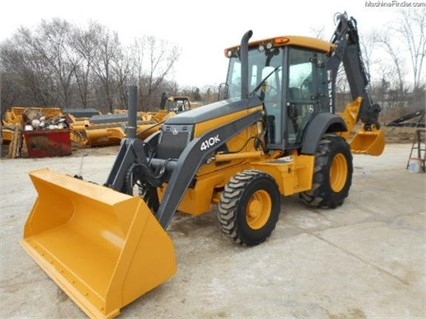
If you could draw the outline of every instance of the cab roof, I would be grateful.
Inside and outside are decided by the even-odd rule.
[[[278,37],[270,38],[249,42],[249,48],[261,46],[268,47],[268,45],[273,47],[288,46],[295,46],[302,47],[324,52],[325,53],[329,53],[334,49],[335,45],[329,42],[325,41],[315,38],[303,36],[280,36]],[[239,46],[236,46],[225,49],[225,55],[228,56],[228,51],[234,51],[239,48]]]

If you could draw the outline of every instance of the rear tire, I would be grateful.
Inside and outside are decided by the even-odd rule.
[[[335,208],[343,204],[344,200],[348,195],[351,184],[353,171],[352,156],[350,148],[346,140],[339,136],[327,135],[320,141],[315,160],[315,166],[313,180],[313,185],[312,190],[299,194],[303,201],[310,206],[322,208]]]
[[[274,180],[270,175],[258,170],[245,170],[232,177],[225,187],[220,200],[218,217],[221,229],[226,236],[242,246],[253,246],[261,243],[267,239],[275,228],[280,212],[280,195],[278,187]]]

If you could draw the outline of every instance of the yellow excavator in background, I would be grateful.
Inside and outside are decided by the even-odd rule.
[[[99,185],[46,169],[31,172],[30,176],[39,196],[24,227],[23,247],[57,284],[92,318],[111,318],[119,314],[121,308],[173,276],[177,265],[174,246],[167,229],[176,211],[194,215],[210,212],[212,204],[217,205],[219,225],[225,235],[238,244],[249,246],[260,244],[270,236],[279,218],[281,197],[299,194],[302,201],[313,207],[333,208],[343,204],[351,186],[353,169],[352,154],[380,155],[384,148],[384,136],[378,121],[380,107],[372,102],[368,89],[369,79],[362,62],[356,22],[345,13],[337,15],[337,27],[330,42],[299,36],[283,36],[250,42],[251,30],[243,36],[240,45],[224,50],[229,63],[226,85],[226,99],[178,114],[166,120],[161,129],[143,141],[131,137],[123,140],[115,162],[105,184]],[[354,98],[341,115],[335,113],[335,87],[337,71],[342,62]],[[360,120],[362,124],[360,131],[351,133]],[[134,188],[139,190],[137,196],[133,195]]]
[[[170,95],[165,92],[163,92],[160,107],[161,110],[167,110],[170,112],[180,113],[181,112],[186,111],[199,106],[199,103],[194,103],[190,102],[189,97],[185,96],[182,96]]]

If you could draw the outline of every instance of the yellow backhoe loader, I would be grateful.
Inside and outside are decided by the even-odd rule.
[[[212,203],[217,205],[219,225],[224,234],[236,243],[247,246],[259,245],[270,236],[279,218],[281,196],[299,194],[302,201],[313,207],[333,208],[343,204],[351,185],[353,168],[352,153],[380,155],[384,148],[384,136],[377,119],[381,108],[372,102],[368,89],[368,78],[362,62],[356,22],[345,13],[337,16],[336,30],[330,42],[299,36],[283,36],[249,42],[253,32],[249,31],[242,37],[240,45],[226,49],[225,54],[229,61],[225,99],[205,106],[180,113],[166,120],[161,129],[143,141],[132,137],[123,140],[115,162],[105,184],[99,185],[46,169],[31,172],[30,176],[38,192],[38,198],[25,225],[23,247],[59,286],[92,318],[111,318],[119,314],[121,308],[173,276],[177,265],[174,246],[166,231],[176,211],[196,215],[210,211]],[[335,114],[335,86],[338,67],[342,62],[350,85],[353,100],[341,115]],[[353,135],[352,130],[360,120],[362,128]],[[132,195],[135,188],[139,189],[138,196]]]

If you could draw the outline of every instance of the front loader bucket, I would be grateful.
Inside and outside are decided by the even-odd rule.
[[[173,276],[176,271],[176,260],[173,242],[142,199],[123,194],[106,187],[87,182],[48,170],[44,169],[29,173],[38,194],[38,198],[25,225],[23,247],[40,266],[90,318],[112,318],[118,315],[121,308]]]
[[[377,156],[382,154],[385,144],[385,140],[384,131],[380,129],[374,129],[370,131],[364,130],[359,131],[352,140],[350,144],[352,152],[356,154],[361,154]]]

